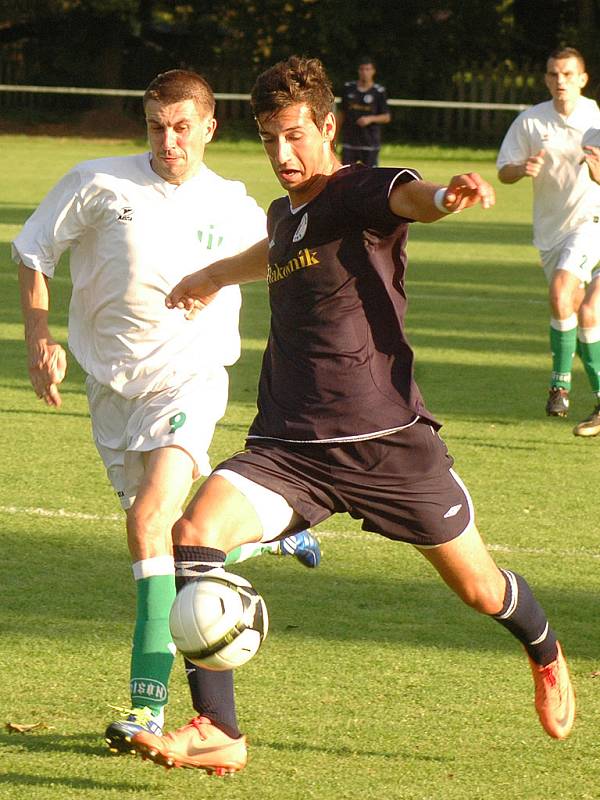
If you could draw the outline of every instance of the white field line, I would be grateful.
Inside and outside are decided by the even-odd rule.
[[[116,514],[108,515],[93,514],[81,512],[68,511],[64,509],[49,509],[30,507],[0,506],[0,513],[14,515],[24,515],[71,519],[91,521],[116,521],[123,520],[123,515]]]
[[[506,297],[495,297],[488,295],[478,295],[466,296],[437,293],[436,292],[424,294],[417,291],[411,291],[409,287],[408,292],[408,300],[424,300],[428,301],[435,300],[472,303],[485,303],[483,302],[506,304],[516,304],[520,303],[527,304],[548,304],[547,298],[526,298],[517,296],[512,298]]]
[[[123,514],[111,514],[107,515],[70,511],[63,509],[47,509],[36,507],[0,506],[0,514],[39,516],[49,518],[74,519],[79,521],[108,522],[122,521],[124,518]],[[583,557],[589,559],[600,559],[600,555],[597,551],[582,549],[560,549],[511,546],[499,544],[488,544],[488,549],[493,552],[511,553],[569,558]],[[357,533],[351,532],[328,531],[318,528],[319,537],[334,540],[340,540],[354,537]]]

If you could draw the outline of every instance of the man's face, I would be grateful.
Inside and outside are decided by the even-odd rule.
[[[367,63],[359,65],[358,72],[359,82],[363,84],[370,84],[373,82],[375,74],[375,68],[373,64]]]
[[[570,57],[563,59],[549,59],[545,76],[545,82],[554,101],[558,103],[566,103],[575,102],[579,97],[588,80],[587,73],[583,72],[577,58]]]
[[[272,167],[282,187],[293,197],[297,197],[310,188],[316,177],[331,173],[333,164],[331,144],[335,134],[335,119],[332,113],[328,114],[321,131],[313,120],[309,107],[304,104],[296,104],[283,109],[274,115],[261,114],[258,119],[259,134]]]
[[[193,100],[189,99],[166,106],[155,100],[148,101],[145,110],[148,139],[152,156],[151,161],[152,169],[167,182],[179,185],[195,175],[199,170],[203,162],[205,146],[212,139],[216,126],[216,120],[209,114],[202,116]]]

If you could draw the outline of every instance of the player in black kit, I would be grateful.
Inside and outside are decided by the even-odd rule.
[[[527,652],[536,688],[535,705],[543,727],[554,738],[566,738],[574,721],[575,701],[564,656],[543,611],[523,576],[496,566],[476,529],[471,500],[437,431],[440,426],[424,404],[413,376],[413,353],[404,333],[406,242],[410,221],[430,222],[480,203],[485,208],[494,204],[494,189],[475,172],[453,177],[446,188],[423,181],[414,169],[341,167],[332,148],[336,128],[329,81],[319,60],[293,57],[260,75],[252,92],[253,109],[266,153],[287,196],[273,202],[268,213],[268,239],[239,255],[218,262],[183,279],[169,294],[166,305],[194,316],[226,285],[266,279],[271,304],[271,327],[260,376],[258,407],[244,450],[219,465],[196,494],[173,530],[178,587],[223,564],[227,552],[244,542],[267,541],[317,523],[340,511],[362,520],[363,528],[415,546],[466,604],[498,621],[520,641]],[[232,673],[201,671],[192,699],[198,717],[165,737],[140,732],[131,743],[146,757],[164,765],[196,767],[221,774],[244,768],[247,748],[236,721]]]
[[[374,82],[375,66],[371,58],[363,56],[358,65],[358,80],[346,82],[343,87],[341,99],[341,111],[339,115],[340,133],[342,145],[342,161],[344,165],[360,162],[368,166],[377,166],[381,144],[381,125],[389,123],[391,119],[387,101],[386,87]]]

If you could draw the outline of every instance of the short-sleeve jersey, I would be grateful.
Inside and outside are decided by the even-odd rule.
[[[385,87],[379,84],[375,84],[365,91],[359,90],[357,81],[352,81],[344,84],[341,100],[341,107],[344,114],[341,139],[343,146],[351,146],[357,148],[380,147],[380,125],[376,124],[360,127],[356,125],[356,121],[359,117],[367,115],[377,115],[384,114],[389,112]]]
[[[268,282],[271,313],[271,326],[259,382],[258,413],[251,427],[248,438],[264,437],[297,442],[349,441],[376,437],[413,421],[420,415],[438,425],[427,411],[413,377],[413,353],[404,332],[407,221],[396,216],[389,210],[388,197],[394,183],[419,179],[418,173],[410,169],[370,168],[356,165],[336,171],[319,195],[300,208],[292,210],[287,197],[274,201],[268,212],[269,253]]]
[[[69,314],[69,348],[86,373],[128,398],[174,386],[203,369],[235,363],[241,350],[238,329],[240,296],[239,287],[225,287],[208,307],[191,322],[181,311],[165,308],[165,296],[182,277],[221,258],[240,252],[266,236],[266,214],[247,193],[242,183],[225,180],[204,166],[197,175],[177,186],[163,180],[151,169],[149,153],[132,156],[94,160],[77,165],[49,192],[13,243],[13,258],[51,278],[62,253],[69,248],[72,291]]]
[[[588,98],[580,97],[572,113],[566,119],[555,110],[552,100],[534,106],[521,113],[512,123],[502,143],[497,160],[498,169],[506,165],[522,163],[543,149],[545,153],[543,166],[538,176],[532,179],[533,187],[533,222],[534,244],[540,251],[549,250],[556,246],[571,232],[600,214],[600,187],[590,180],[586,164],[581,165],[582,134],[591,127],[600,127],[600,110],[596,102]]]

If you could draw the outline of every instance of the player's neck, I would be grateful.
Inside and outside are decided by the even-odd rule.
[[[553,100],[553,105],[558,114],[564,117],[569,117],[574,110],[580,98],[578,96],[575,100],[571,99],[562,101],[558,100]]]
[[[366,82],[361,82],[359,79],[357,82],[357,88],[361,91],[366,91],[370,89],[374,86],[374,81]]]
[[[331,175],[339,170],[342,166],[340,162],[336,159],[332,159],[325,170],[320,174],[314,175],[313,178],[295,189],[288,190],[291,207],[294,209],[306,204],[312,200],[323,191]]]

